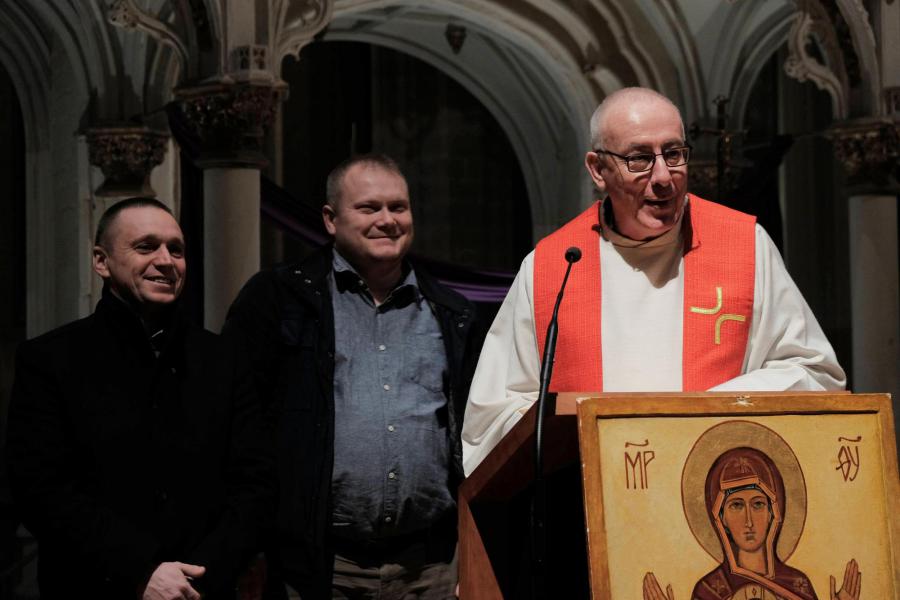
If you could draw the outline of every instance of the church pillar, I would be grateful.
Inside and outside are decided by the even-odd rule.
[[[853,375],[855,391],[890,391],[896,394],[900,387],[898,383],[898,365],[900,365],[898,307],[900,303],[897,281],[898,266],[897,253],[897,196],[868,194],[850,196],[849,203],[851,304],[853,308],[852,334],[854,362]]]
[[[262,148],[265,131],[270,126],[285,90],[284,84],[219,83],[178,90],[182,110],[194,127],[201,140],[200,156],[196,163],[203,169],[203,253],[204,327],[213,331],[220,330],[230,305],[243,285],[260,267],[260,171],[267,163]]]
[[[204,169],[203,227],[204,251],[204,327],[217,332],[224,322],[228,308],[242,286],[260,268],[260,169],[234,166],[209,168]]]
[[[867,119],[836,124],[828,131],[838,159],[843,165],[848,175],[849,202],[848,211],[853,353],[852,384],[854,392],[888,392],[893,393],[896,413],[900,396],[900,313],[900,283],[898,279],[898,223],[897,208],[900,173],[900,140],[898,123],[888,119]]]

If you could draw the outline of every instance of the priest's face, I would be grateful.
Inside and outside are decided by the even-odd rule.
[[[653,239],[667,232],[677,223],[683,209],[687,188],[687,165],[668,166],[667,161],[677,164],[677,149],[685,147],[684,131],[680,116],[676,108],[661,98],[639,97],[620,100],[608,108],[601,123],[603,147],[586,154],[585,165],[598,188],[605,189],[612,206],[616,229],[620,234],[635,240]],[[642,156],[656,155],[649,170],[639,171],[649,163],[635,158]],[[629,157],[631,164],[630,170],[626,160],[621,157]]]

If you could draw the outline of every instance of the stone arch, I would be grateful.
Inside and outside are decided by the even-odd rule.
[[[798,10],[788,38],[790,54],[784,66],[790,76],[801,81],[810,80],[831,96],[833,118],[838,121],[850,118],[882,115],[885,107],[881,91],[881,76],[879,66],[877,44],[868,13],[860,0],[796,0]],[[822,60],[809,54],[806,47],[811,40],[816,43],[822,56]]]
[[[677,2],[657,2],[653,0],[640,0],[639,3],[662,46],[653,50],[652,59],[658,66],[658,80],[665,83],[656,89],[671,98],[680,106],[686,124],[707,117],[709,110],[707,99],[707,84],[700,54],[694,35],[691,31],[689,17]]]
[[[122,92],[121,79],[125,74],[120,43],[106,24],[105,8],[101,3],[55,2],[51,3],[28,3],[28,11],[53,34],[65,49],[80,88],[91,100],[91,105],[84,108],[87,118],[109,120],[121,118],[139,110],[135,95],[127,99]]]
[[[40,27],[22,7],[12,2],[6,11],[0,12],[0,61],[12,80],[21,106],[24,123],[26,160],[26,221],[27,225],[26,246],[26,311],[27,315],[26,332],[28,338],[55,325],[56,280],[53,270],[53,261],[49,259],[54,241],[52,229],[37,224],[52,222],[53,200],[51,185],[52,171],[49,156],[50,139],[48,126],[50,114],[49,105],[50,81],[46,74],[50,72],[50,51]]]
[[[860,86],[862,93],[857,95],[852,99],[857,101],[859,105],[851,106],[852,116],[879,116],[885,113],[886,108],[881,90],[881,75],[877,44],[869,15],[861,0],[836,0],[836,4],[847,25],[852,42],[852,50],[860,67]]]
[[[175,90],[185,80],[195,76],[202,53],[198,47],[196,30],[192,23],[189,6],[181,2],[164,4],[157,16],[159,23],[172,23],[172,29],[165,31],[178,41],[168,44],[161,34],[152,35],[136,34],[115,21],[118,28],[116,32],[122,44],[129,51],[124,63],[129,72],[140,74],[140,94],[143,100],[144,114],[149,113],[156,127],[163,130],[167,127],[165,118],[161,113],[163,107],[175,98]]]
[[[715,9],[722,13],[722,32],[712,53],[707,85],[710,95],[723,94],[731,98],[731,110],[738,128],[742,123],[749,95],[762,67],[785,42],[789,43],[791,55],[785,65],[788,74],[801,81],[810,80],[831,95],[834,118],[838,120],[855,116],[880,114],[883,110],[875,39],[867,12],[859,0],[784,0],[774,3],[740,3],[724,4]],[[806,53],[804,47],[813,38],[822,52],[824,64]],[[858,76],[860,93],[853,93],[853,76]]]
[[[730,90],[732,113],[735,119],[733,126],[737,129],[742,128],[750,95],[762,69],[785,42],[796,17],[792,8],[786,4],[762,21],[748,36],[741,50],[741,62],[731,74]]]
[[[607,94],[624,85],[647,85],[671,94],[676,86],[661,73],[666,70],[648,54],[653,44],[635,44],[632,39],[639,29],[628,24],[630,5],[605,2],[591,4],[588,12],[578,13],[562,3],[542,3],[539,9],[529,3],[459,1],[423,3],[410,0],[351,0],[335,3],[334,18],[323,38],[332,41],[359,41],[388,47],[414,56],[449,75],[477,98],[497,120],[515,148],[528,191],[534,239],[539,239],[585,207],[591,200],[591,184],[582,167],[582,155],[590,146],[587,123],[597,103]],[[454,54],[444,38],[444,29],[448,23],[465,27],[468,34],[461,52]],[[600,43],[608,39],[616,39],[616,44]]]
[[[216,57],[213,61],[213,65],[218,67],[220,71],[227,63],[227,25],[224,21],[226,17],[226,3],[221,0],[202,0],[209,26],[211,40],[214,46],[212,56]]]

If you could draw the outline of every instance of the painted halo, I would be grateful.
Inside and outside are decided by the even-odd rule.
[[[800,464],[790,446],[773,430],[754,422],[739,420],[732,420],[715,425],[703,433],[697,440],[687,458],[683,469],[681,487],[683,508],[690,529],[704,550],[718,562],[723,562],[724,556],[720,541],[710,520],[705,503],[705,486],[707,474],[717,458],[725,452],[734,448],[745,447],[754,448],[766,454],[774,462],[782,477],[785,489],[785,513],[776,550],[778,557],[783,561],[787,560],[796,548],[805,523],[807,507],[806,487]]]

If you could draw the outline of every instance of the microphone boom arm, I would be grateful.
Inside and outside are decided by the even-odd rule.
[[[558,334],[558,314],[564,292],[573,264],[581,259],[581,249],[572,246],[565,252],[565,258],[568,263],[563,280],[558,293],[546,335],[541,367],[539,393],[536,405],[534,448],[534,497],[532,507],[532,522],[533,598],[545,598],[545,584],[544,564],[546,552],[546,533],[545,528],[546,506],[546,487],[543,477],[543,458],[542,449],[544,416],[555,357],[555,352]]]

